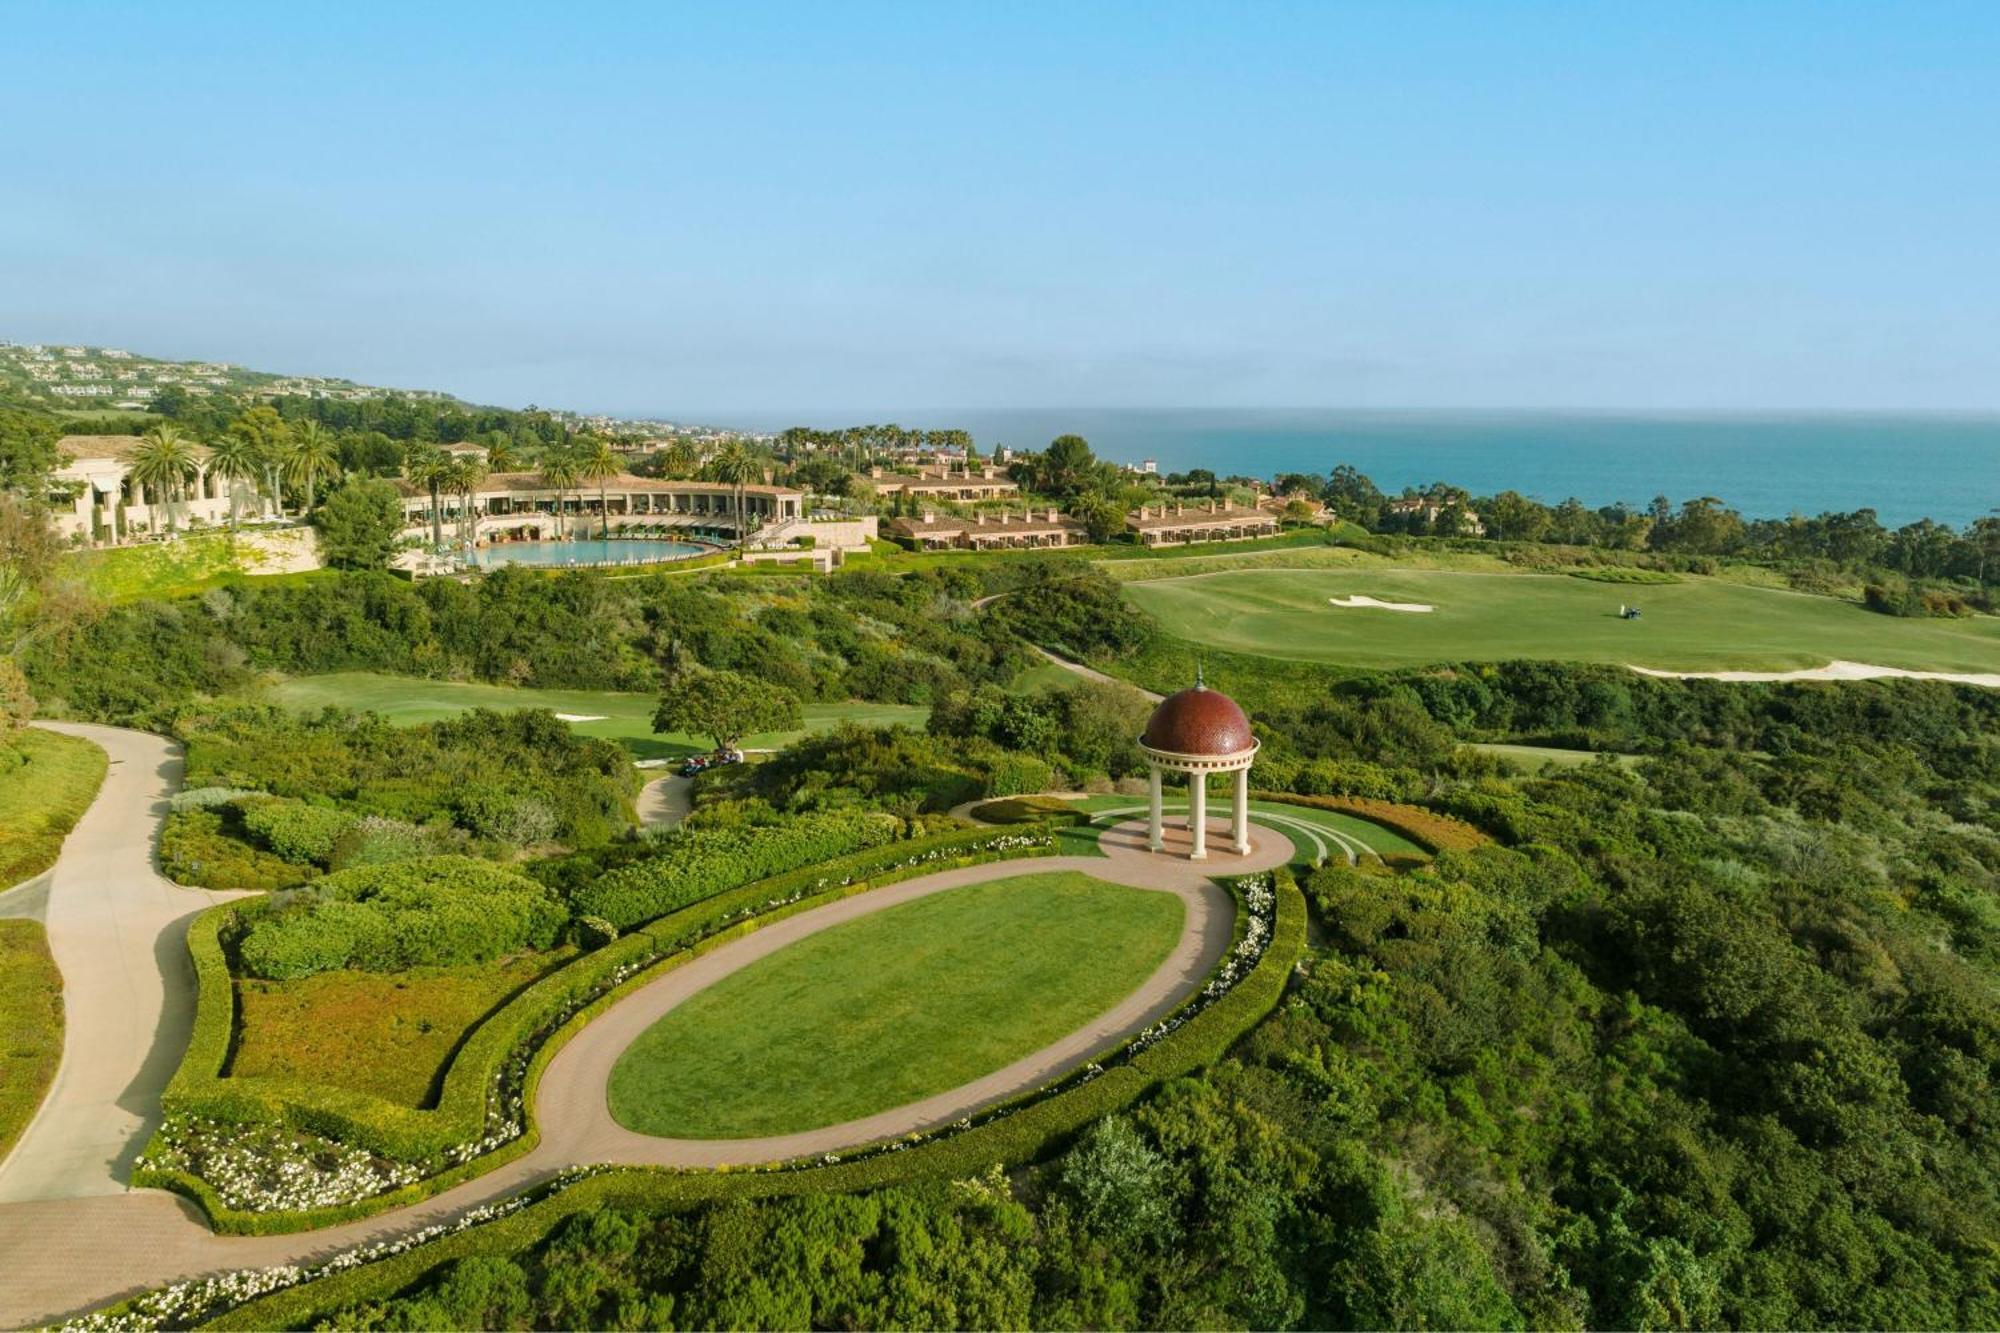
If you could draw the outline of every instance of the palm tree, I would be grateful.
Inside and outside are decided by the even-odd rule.
[[[540,465],[540,472],[545,483],[557,491],[556,517],[558,539],[563,536],[565,500],[568,489],[575,485],[580,475],[579,461],[569,444],[548,446]]]
[[[622,472],[621,463],[604,439],[598,437],[588,452],[579,459],[577,467],[578,480],[596,482],[599,491],[601,535],[608,537],[608,501],[606,495],[606,482]]]
[[[451,460],[446,469],[446,482],[461,499],[461,540],[468,551],[476,544],[478,514],[475,505],[475,494],[490,474],[487,465],[476,456],[464,455]]]
[[[720,448],[709,467],[715,479],[734,486],[739,554],[748,542],[744,508],[745,499],[744,486],[757,472],[757,461],[739,439],[731,439]]]
[[[210,447],[209,471],[221,478],[229,490],[229,524],[232,532],[238,527],[240,495],[236,483],[247,481],[256,486],[263,469],[261,450],[256,440],[248,434],[231,431]]]
[[[515,470],[519,457],[516,447],[511,438],[494,431],[486,448],[486,463],[492,473],[505,473]]]
[[[441,449],[431,444],[412,445],[406,453],[402,471],[405,479],[410,485],[426,489],[429,496],[433,551],[442,545],[441,510],[441,492],[451,469],[452,459]]]
[[[315,421],[308,420],[300,423],[291,433],[291,440],[285,456],[284,467],[287,478],[296,484],[303,484],[306,494],[305,509],[308,514],[316,508],[316,490],[319,479],[337,477],[341,470],[337,448],[332,436]]]
[[[685,478],[693,474],[697,468],[699,460],[693,447],[684,440],[676,439],[660,451],[660,468],[663,475],[673,479]]]
[[[149,431],[133,454],[130,473],[132,479],[153,492],[165,506],[169,534],[176,530],[176,508],[185,488],[200,474],[193,443],[171,424],[161,423]]]

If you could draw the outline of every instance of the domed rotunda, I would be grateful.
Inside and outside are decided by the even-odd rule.
[[[1198,670],[1196,684],[1159,702],[1138,742],[1149,766],[1149,848],[1157,853],[1165,848],[1162,803],[1163,774],[1170,772],[1188,775],[1190,860],[1206,860],[1206,778],[1213,773],[1235,774],[1231,824],[1231,850],[1240,855],[1249,854],[1248,775],[1259,746],[1243,709],[1227,695],[1205,687]]]

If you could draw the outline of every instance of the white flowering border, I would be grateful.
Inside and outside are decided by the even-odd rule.
[[[772,913],[832,889],[852,887],[857,876],[828,874],[785,894],[746,906],[704,924],[698,934],[677,938],[623,964],[551,1014],[518,1042],[496,1072],[482,1137],[416,1163],[398,1161],[318,1134],[274,1124],[240,1125],[188,1114],[168,1115],[138,1164],[139,1169],[186,1176],[203,1182],[227,1208],[254,1215],[347,1207],[407,1187],[465,1165],[521,1137],[527,1131],[525,1088],[535,1057],[550,1038],[577,1015],[647,971],[750,918]],[[974,845],[932,847],[876,867],[860,879],[872,880],[943,860],[1055,846],[1056,839],[1048,830],[1000,833]]]

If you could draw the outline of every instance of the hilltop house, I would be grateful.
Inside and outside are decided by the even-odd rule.
[[[1128,517],[1128,524],[1142,546],[1180,545],[1197,542],[1246,540],[1276,535],[1279,529],[1278,515],[1262,510],[1210,500],[1199,504],[1171,503],[1158,506],[1143,506]]]
[[[73,495],[56,505],[53,520],[58,536],[76,542],[111,543],[138,534],[163,532],[168,526],[166,498],[130,478],[131,460],[142,443],[141,436],[64,436],[58,443],[59,464],[53,478]],[[208,471],[209,450],[196,444],[192,450],[198,468],[194,482],[174,506],[173,522],[179,527],[225,522],[230,510],[230,485]],[[267,508],[257,490],[245,482],[235,483],[240,511],[247,516],[261,515]]]
[[[891,533],[909,540],[922,550],[966,549],[973,550],[1068,547],[1088,543],[1086,525],[1050,507],[1021,514],[984,515],[972,520],[926,512],[920,520],[907,518],[891,520]]]

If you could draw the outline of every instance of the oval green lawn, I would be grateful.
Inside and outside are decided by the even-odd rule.
[[[637,1132],[686,1138],[738,1138],[799,1132],[866,1116],[960,1086],[1059,1040],[1129,995],[1167,959],[1184,928],[1185,905],[1174,895],[1108,884],[1074,872],[1053,871],[948,890],[822,931],[731,974],[678,1005],[625,1050],[609,1078],[609,1106],[616,1121]]]

